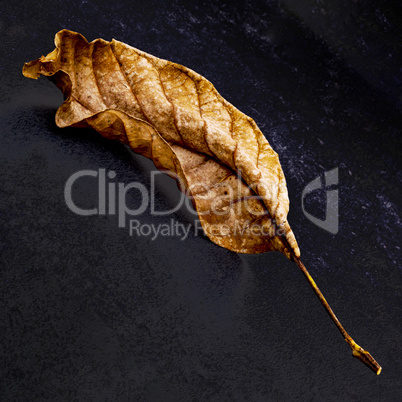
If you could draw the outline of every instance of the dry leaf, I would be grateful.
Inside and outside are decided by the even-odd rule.
[[[106,137],[128,143],[133,150],[152,159],[157,167],[175,174],[188,192],[194,203],[204,230],[211,240],[220,245],[236,252],[251,253],[279,250],[291,258],[288,248],[276,234],[286,233],[286,239],[297,258],[300,252],[287,220],[289,202],[285,178],[277,155],[252,119],[242,113],[221,97],[212,84],[203,77],[186,67],[157,58],[115,40],[108,42],[98,39],[89,44],[81,34],[63,30],[56,35],[56,49],[47,56],[24,66],[24,75],[36,79],[40,74],[48,76],[63,92],[67,99],[56,113],[56,122],[59,127],[74,126],[90,126]]]
[[[300,260],[300,252],[294,235],[287,221],[289,202],[285,178],[277,155],[252,119],[241,112],[223,98],[208,80],[186,67],[155,57],[116,40],[109,42],[99,39],[90,43],[80,34],[65,29],[56,34],[54,52],[24,65],[23,75],[35,79],[42,75],[48,76],[62,91],[66,99],[56,113],[56,122],[59,127],[76,126],[93,128],[105,137],[118,140],[129,145],[134,151],[152,159],[156,167],[175,177],[194,204],[204,231],[214,243],[236,252],[255,253],[278,250],[297,263],[351,348],[354,355],[379,374],[381,368],[371,355],[355,343],[339,322],[313,280]]]

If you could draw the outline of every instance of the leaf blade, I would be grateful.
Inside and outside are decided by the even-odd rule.
[[[128,120],[128,126],[136,126],[140,133],[144,133],[143,122],[155,130],[152,138],[159,136],[158,144],[167,143],[159,148],[172,155],[177,164],[184,165],[184,152],[179,158],[171,147],[176,146],[187,150],[187,157],[192,157],[196,154],[206,155],[210,159],[209,166],[222,173],[227,168],[233,177],[252,189],[253,205],[246,205],[246,199],[232,203],[242,206],[240,214],[221,220],[210,214],[208,221],[203,217],[205,231],[216,221],[234,228],[237,221],[248,221],[247,208],[252,210],[251,216],[258,210],[265,209],[265,218],[253,218],[249,220],[250,225],[254,225],[255,233],[264,232],[264,228],[275,227],[284,234],[295,255],[299,256],[300,252],[294,235],[287,221],[289,203],[285,178],[277,155],[252,119],[244,114],[223,98],[209,81],[194,71],[178,64],[155,57],[116,40],[109,42],[99,39],[90,43],[80,34],[64,29],[55,35],[56,49],[47,56],[26,64],[23,70],[24,75],[32,78],[41,74],[49,77],[63,92],[67,97],[56,113],[56,124],[60,127],[89,125],[109,138],[131,142],[122,135],[115,133],[103,126],[110,120],[111,128]],[[216,243],[238,252],[256,252],[269,251],[275,248],[289,256],[281,242],[276,240],[276,233],[256,242],[259,246],[252,250],[251,234],[246,247],[242,246],[241,237],[231,236],[229,241],[217,240],[216,235],[207,235]],[[133,149],[151,158],[164,171],[173,167],[162,154],[144,145],[136,144]],[[180,171],[179,177],[194,182],[191,174],[185,174],[181,165],[175,172]],[[195,201],[196,205],[205,207],[199,196]],[[204,177],[210,177],[211,169],[205,172]],[[221,194],[219,202],[224,203]]]

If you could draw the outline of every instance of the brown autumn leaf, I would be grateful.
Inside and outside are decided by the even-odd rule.
[[[55,37],[56,48],[45,57],[25,64],[23,70],[24,76],[37,79],[40,75],[46,76],[61,89],[66,99],[56,113],[56,124],[60,127],[92,127],[105,137],[127,143],[133,151],[152,159],[157,168],[166,172],[178,180],[180,188],[192,199],[204,230],[210,239],[217,244],[236,252],[255,253],[278,250],[298,265],[341,333],[352,349],[354,355],[378,374],[382,369],[369,353],[356,344],[343,328],[315,283],[300,260],[300,252],[294,235],[287,220],[289,202],[285,178],[277,155],[252,119],[241,112],[222,97],[208,80],[184,66],[157,58],[114,39],[110,42],[98,39],[90,43],[80,34],[63,29]]]
[[[285,178],[277,155],[252,119],[242,113],[221,97],[212,84],[203,77],[186,67],[157,58],[115,40],[108,42],[98,39],[89,44],[81,34],[64,30],[55,35],[56,49],[47,56],[24,66],[24,75],[35,79],[41,74],[49,77],[63,92],[67,99],[56,113],[56,122],[59,127],[74,126],[90,126],[106,137],[128,143],[133,150],[152,159],[158,168],[169,171],[178,177],[195,204],[203,229],[212,241],[235,252],[254,253],[276,250],[281,251],[291,259],[289,249],[276,234],[286,233],[286,238],[295,255],[299,257],[299,247],[287,221],[289,202]]]

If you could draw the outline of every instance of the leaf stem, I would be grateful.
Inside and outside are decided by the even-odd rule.
[[[381,373],[382,368],[372,356],[369,352],[360,347],[350,336],[346,331],[336,316],[323,295],[317,285],[300,259],[294,255],[291,247],[289,247],[293,260],[298,266],[304,275],[316,294],[320,300],[322,304],[344,338],[351,348],[354,357],[355,357],[367,366],[378,375]]]

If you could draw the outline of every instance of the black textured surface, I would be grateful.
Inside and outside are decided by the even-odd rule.
[[[400,108],[401,28],[398,24],[398,7],[387,2],[306,1],[203,2],[115,2],[70,1],[3,3],[0,16],[1,48],[0,216],[1,220],[0,319],[0,399],[5,400],[220,400],[401,401],[401,282],[400,247],[401,165]],[[289,219],[300,246],[303,260],[349,333],[383,365],[383,373],[378,377],[351,356],[350,351],[297,268],[278,252],[246,257],[228,251],[193,233],[183,242],[177,237],[130,237],[127,229],[118,228],[116,216],[76,216],[65,206],[63,191],[68,177],[78,170],[103,168],[117,172],[116,182],[139,182],[149,189],[152,166],[144,158],[131,154],[125,146],[102,139],[90,130],[56,128],[54,114],[63,98],[48,80],[31,81],[21,75],[22,64],[52,50],[54,33],[63,28],[79,31],[90,41],[98,37],[121,40],[154,55],[186,65],[207,77],[232,104],[254,118],[280,157],[288,184],[291,205]],[[339,167],[339,233],[333,236],[311,223],[301,211],[301,194],[306,184],[334,167]],[[156,203],[159,208],[172,207],[179,194],[172,180],[158,178]],[[143,223],[193,223],[194,217],[183,208],[171,216],[155,217],[148,210],[138,218]],[[93,207],[98,189],[88,178],[87,185],[75,193],[81,206]],[[307,210],[317,216],[324,216],[325,192],[318,192],[305,201]]]

